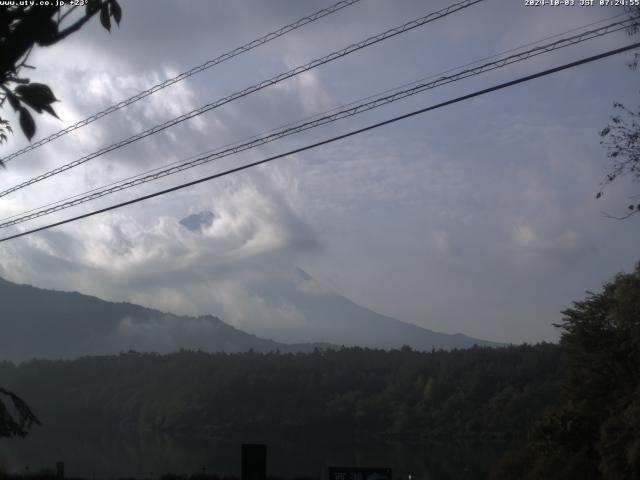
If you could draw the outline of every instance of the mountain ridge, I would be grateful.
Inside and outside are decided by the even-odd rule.
[[[34,358],[67,359],[90,355],[110,355],[131,350],[169,353],[184,349],[232,353],[252,350],[258,352],[280,351],[285,352],[308,352],[316,348],[336,348],[343,345],[376,348],[392,348],[408,345],[419,350],[462,348],[475,344],[497,346],[496,344],[460,335],[442,334],[378,314],[334,293],[314,294],[305,300],[312,306],[330,300],[334,303],[328,309],[348,305],[343,314],[354,314],[353,324],[361,330],[360,336],[347,329],[335,329],[335,322],[325,322],[322,327],[326,332],[312,340],[292,337],[288,341],[276,340],[266,332],[249,332],[238,328],[211,314],[198,316],[177,315],[128,302],[111,302],[75,291],[69,292],[46,289],[24,284],[19,284],[0,278],[0,303],[2,311],[0,322],[0,360],[23,361]],[[281,289],[280,296],[272,295],[273,302],[287,301],[280,284],[274,286]],[[313,281],[312,277],[305,273],[305,281]],[[380,334],[390,341],[380,341]],[[304,298],[296,302],[301,306]],[[342,318],[339,322],[350,324]],[[319,310],[315,316],[324,314]]]
[[[126,302],[111,302],[75,291],[71,292],[43,289],[25,284],[18,284],[0,278],[0,302],[3,314],[0,323],[0,360],[23,361],[35,358],[68,359],[91,355],[108,355],[133,350],[169,353],[183,348],[213,352],[220,351],[230,353],[249,351],[265,352],[280,350],[284,352],[304,352],[328,346],[322,343],[290,345],[263,338],[241,330],[212,315],[195,316],[177,315]]]
[[[419,350],[466,348],[476,345],[483,346],[504,346],[505,344],[470,337],[461,333],[450,334],[438,332],[376,312],[324,287],[309,274],[299,267],[287,278],[272,278],[267,282],[248,284],[247,289],[253,294],[263,299],[273,308],[286,306],[294,308],[306,322],[297,324],[287,324],[285,329],[269,326],[269,335],[273,338],[287,343],[322,339],[322,341],[348,346],[365,346],[384,349],[397,348],[407,345]],[[251,330],[258,335],[263,335],[267,332],[257,325]]]

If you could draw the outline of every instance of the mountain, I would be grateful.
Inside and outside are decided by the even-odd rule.
[[[258,335],[264,335],[268,333],[269,337],[284,342],[298,342],[319,341],[348,346],[364,346],[374,348],[399,348],[406,345],[418,350],[465,348],[475,345],[484,346],[503,346],[503,344],[474,338],[461,334],[447,334],[437,332],[378,313],[360,305],[322,286],[309,274],[298,268],[294,272],[264,281],[249,282],[246,287],[249,292],[262,300],[265,305],[274,310],[295,312],[300,321],[283,323],[281,327],[273,323],[265,327],[262,321],[251,325],[251,331]]]
[[[260,306],[242,316],[240,323],[242,328],[257,335],[286,343],[326,342],[337,345],[368,347],[390,349],[408,345],[417,350],[468,348],[475,344],[485,346],[500,346],[501,344],[470,337],[462,334],[446,334],[437,332],[378,313],[355,303],[347,298],[323,286],[310,275],[301,269],[285,265],[269,263],[263,268],[257,263],[251,274],[238,279],[247,295],[245,299],[235,299],[238,305],[244,301]],[[202,211],[183,218],[179,223],[195,235],[201,235],[215,220],[215,215],[210,211]],[[225,312],[225,306],[212,303],[211,311]],[[234,312],[228,312],[230,319]]]
[[[182,349],[198,349],[211,352],[243,352],[251,349],[257,352],[265,352],[279,350],[284,352],[310,351],[317,346],[327,346],[319,344],[288,345],[255,336],[237,329],[216,317],[210,315],[197,317],[181,316],[163,312],[128,303],[115,303],[75,292],[61,292],[12,283],[0,278],[0,360],[21,361],[33,358],[72,358],[88,355],[107,355],[131,350],[167,353]]]
[[[107,355],[131,350],[167,353],[183,349],[197,349],[210,352],[275,351],[290,352],[309,351],[316,347],[338,345],[383,348],[396,348],[406,345],[418,350],[465,348],[475,344],[494,346],[499,345],[465,336],[439,333],[382,315],[358,305],[335,293],[321,289],[312,277],[298,269],[292,278],[281,278],[259,284],[248,284],[247,289],[264,300],[264,308],[281,312],[283,304],[304,318],[304,322],[290,323],[285,327],[255,323],[254,335],[236,328],[211,315],[195,317],[171,314],[129,303],[115,303],[79,293],[45,290],[0,279],[0,360],[22,361],[32,358],[72,358],[88,355]]]

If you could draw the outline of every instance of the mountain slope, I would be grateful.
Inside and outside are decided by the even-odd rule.
[[[322,287],[306,272],[299,269],[290,276],[252,284],[247,287],[253,294],[263,299],[268,306],[274,309],[281,309],[285,307],[296,312],[301,320],[297,323],[289,321],[285,327],[270,325],[268,330],[269,337],[285,342],[307,342],[311,339],[346,346],[365,346],[375,348],[397,348],[408,345],[417,350],[467,348],[474,345],[491,346],[500,346],[501,344],[471,337],[461,334],[446,334],[437,332],[386,316],[366,308],[336,293]],[[267,331],[258,324],[250,329],[258,335],[265,335]]]
[[[41,289],[26,285],[20,285],[0,279],[0,360],[22,361],[32,358],[71,358],[87,355],[111,354],[131,350],[167,353],[184,348],[208,351],[239,352],[251,349],[258,352],[275,351],[307,351],[313,349],[315,345],[287,345],[258,337],[239,330],[213,316],[189,317],[170,314],[128,303],[113,303],[75,292],[63,292]]]
[[[230,309],[223,303],[217,303],[213,294],[207,309],[213,312],[225,312],[224,316],[243,329],[264,337],[287,343],[298,342],[326,342],[338,345],[383,348],[397,348],[407,345],[419,350],[466,348],[475,345],[494,346],[498,344],[458,334],[453,335],[440,333],[383,315],[357,304],[322,285],[306,272],[287,263],[275,262],[265,266],[255,265],[251,273],[235,279],[246,296],[236,298],[234,307]],[[188,216],[178,222],[194,235],[203,235],[216,219],[214,213],[205,210]],[[245,303],[256,306],[246,310],[240,315],[235,311]]]
[[[390,349],[407,345],[418,350],[465,348],[475,345],[494,346],[498,344],[465,336],[439,333],[380,314],[359,305],[338,294],[324,289],[309,275],[298,269],[293,274],[259,282],[247,282],[246,289],[253,295],[260,298],[265,309],[274,312],[294,312],[297,320],[293,322],[288,319],[282,323],[265,323],[258,318],[247,326],[255,335],[236,328],[211,315],[195,317],[175,315],[128,303],[115,303],[75,292],[60,292],[16,284],[0,279],[0,360],[24,361],[33,358],[74,358],[79,356],[112,354],[130,350],[168,353],[183,349],[195,349],[211,352],[242,352],[251,349],[257,352],[279,351],[286,352],[309,351],[318,346],[342,345]]]

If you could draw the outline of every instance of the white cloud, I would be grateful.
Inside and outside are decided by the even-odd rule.
[[[432,234],[433,241],[435,248],[437,254],[441,257],[446,258],[450,257],[452,253],[451,248],[449,236],[447,232],[443,230],[435,230]]]

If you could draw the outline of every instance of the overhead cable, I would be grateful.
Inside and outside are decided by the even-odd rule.
[[[269,134],[257,137],[243,143],[237,143],[200,156],[174,164],[163,169],[155,169],[147,174],[138,175],[125,181],[93,190],[84,195],[77,195],[66,201],[58,202],[53,206],[46,205],[0,221],[0,228],[5,228],[85,203],[127,189],[131,188],[211,162],[230,155],[254,148],[291,135],[356,115],[447,84],[500,68],[569,46],[618,31],[627,27],[629,21],[622,21],[565,38],[490,62],[449,75],[440,77],[433,81],[414,84],[410,87],[388,95],[380,95],[372,100],[344,108],[314,119],[284,127]]]
[[[104,154],[120,148],[202,114],[211,110],[300,74],[392,37],[404,33],[471,6],[485,0],[464,0],[437,11],[376,35],[303,65],[295,68],[208,104],[144,131],[71,162],[61,166],[0,192],[0,197],[4,196],[85,163]]]
[[[0,243],[73,222],[166,194],[254,167],[294,154],[309,150],[347,138],[386,125],[440,108],[512,86],[526,82],[571,68],[598,60],[640,47],[640,42],[615,49],[533,74],[522,77],[446,101],[389,119],[318,142],[298,148],[254,162],[237,167],[218,173],[120,203],[60,221],[29,230],[5,237],[0,238]]]
[[[245,44],[180,74],[155,85],[135,95],[78,122],[29,145],[3,158],[0,158],[0,162],[5,163],[27,152],[35,149],[60,137],[89,124],[107,115],[134,103],[158,91],[219,64],[256,48],[303,26],[313,22],[353,4],[361,0],[341,0],[331,6],[299,19],[292,23]]]

